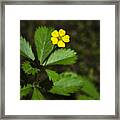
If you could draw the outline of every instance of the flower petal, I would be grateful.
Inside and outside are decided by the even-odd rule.
[[[64,35],[66,36],[62,37],[62,40],[65,42],[69,42],[71,40],[69,38],[71,37],[68,35]]]
[[[65,35],[66,33],[66,31],[62,29],[60,29],[59,32],[59,34],[61,37]]]
[[[65,43],[61,40],[59,40],[58,43],[58,47],[65,47]]]
[[[58,38],[52,37],[51,38],[52,44],[57,44],[58,42]]]
[[[58,37],[59,36],[59,32],[56,30],[55,30],[50,34],[54,37]]]

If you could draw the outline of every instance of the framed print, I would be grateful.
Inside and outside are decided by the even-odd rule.
[[[119,12],[120,6],[118,0],[114,1],[43,1],[26,1],[6,2],[2,2],[1,23],[1,66],[1,118],[6,119],[51,119],[55,118],[82,119],[119,119],[119,46]]]

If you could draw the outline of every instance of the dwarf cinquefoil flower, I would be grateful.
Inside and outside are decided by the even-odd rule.
[[[55,44],[53,45],[57,44],[59,48],[60,47],[65,47],[65,43],[69,42],[71,40],[69,38],[71,37],[69,35],[65,35],[66,33],[66,31],[62,29],[58,30],[60,31],[55,30],[51,33],[52,37],[51,38],[52,44]]]

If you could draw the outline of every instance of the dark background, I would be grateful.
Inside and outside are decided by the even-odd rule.
[[[71,65],[64,66],[58,65],[55,67],[52,68],[57,71],[59,73],[66,71],[72,71],[80,75],[86,76],[87,77],[94,83],[98,90],[99,92],[100,90],[100,21],[98,20],[61,20],[63,21],[57,20],[21,20],[20,23],[20,35],[22,35],[28,41],[29,41],[32,46],[33,52],[36,53],[34,41],[34,34],[36,29],[40,26],[52,27],[58,30],[62,28],[62,29],[66,30],[67,33],[70,37],[70,43],[65,44],[68,45],[65,47],[69,48],[69,47],[77,52],[78,58],[77,62],[75,64]],[[21,71],[21,85],[23,85],[27,83],[28,81],[24,79],[28,79],[29,77],[29,82],[33,81],[34,78],[31,76],[26,76],[22,70]],[[56,97],[60,99],[74,99],[74,96],[66,97],[62,96],[58,96]],[[25,59],[21,57],[21,64],[24,60]],[[50,97],[48,98],[51,99],[56,99],[56,98]],[[48,83],[44,83],[45,85]]]

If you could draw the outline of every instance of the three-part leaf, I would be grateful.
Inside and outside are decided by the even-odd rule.
[[[33,55],[32,49],[29,43],[30,42],[28,42],[24,39],[26,38],[20,37],[20,47],[21,55],[22,55],[30,59],[35,60],[34,53]]]
[[[77,58],[76,54],[77,53],[73,51],[75,50],[67,49],[59,49],[55,51],[55,52],[51,54],[47,61],[46,65],[53,65],[57,64],[66,65],[75,63]]]
[[[51,43],[51,39],[50,41],[51,37],[51,32],[54,30],[51,28],[43,27],[39,27],[35,32],[35,34],[34,39],[35,37],[35,42],[37,53],[38,59],[40,62],[40,64],[43,64],[44,61],[48,56],[52,50],[53,49],[53,45]]]
[[[81,86],[82,88],[82,83],[80,79],[77,75],[75,76],[76,75],[71,75],[64,73],[63,72],[60,76],[60,79],[59,80],[54,82],[53,85],[52,89],[50,91],[51,93],[56,94],[68,96],[71,94],[69,93],[74,93],[80,90]]]
[[[31,92],[32,92],[32,85],[31,84],[27,84],[27,86],[25,86],[22,88],[20,88],[20,95],[21,97],[25,96]]]
[[[34,68],[29,64],[31,63],[27,61],[22,64],[22,68],[25,73],[29,75],[30,74],[34,75],[33,76],[41,70],[38,70],[40,69]]]
[[[78,75],[72,72],[65,72],[60,74],[59,75],[59,79],[57,81],[53,81],[53,86],[51,90],[50,91],[51,93],[56,94],[68,96],[71,94],[69,93],[82,92],[83,94],[83,91],[86,95],[85,96],[81,96],[80,99],[99,99],[99,94],[94,84],[89,80],[85,77]],[[87,94],[89,96],[86,96]]]
[[[45,99],[43,95],[41,93],[38,88],[34,87],[33,95],[32,96],[32,100],[44,100]]]
[[[59,78],[59,74],[54,71],[50,70],[51,69],[46,69],[47,74],[49,78],[49,80],[52,80],[54,82],[58,80],[59,80],[60,76]]]

